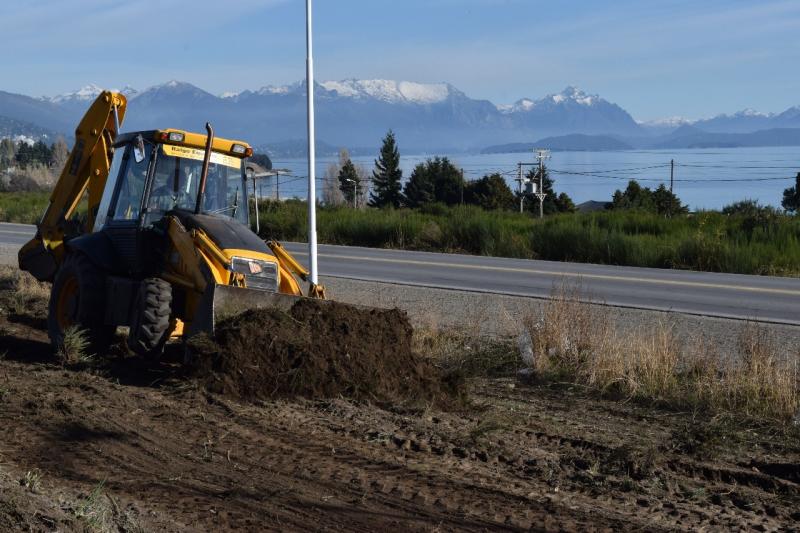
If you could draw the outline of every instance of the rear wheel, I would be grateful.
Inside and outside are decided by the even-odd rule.
[[[167,282],[159,278],[147,278],[141,282],[133,312],[128,341],[129,349],[142,356],[153,358],[160,356],[169,337],[172,296],[172,286]]]
[[[48,333],[52,344],[56,350],[63,344],[65,332],[74,327],[83,329],[94,353],[101,354],[107,351],[116,328],[112,326],[105,325],[104,320],[106,292],[104,273],[97,268],[82,253],[72,253],[67,256],[56,274],[50,297],[48,317]]]

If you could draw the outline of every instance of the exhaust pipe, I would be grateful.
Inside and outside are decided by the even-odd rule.
[[[202,204],[204,196],[207,177],[210,160],[211,150],[213,144],[214,136],[213,128],[209,122],[206,122],[207,138],[203,163],[200,179],[199,188],[195,209],[195,214],[199,214]]]

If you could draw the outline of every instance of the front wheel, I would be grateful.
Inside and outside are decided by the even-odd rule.
[[[172,286],[166,281],[159,278],[147,278],[141,282],[133,311],[128,342],[129,348],[139,355],[150,358],[156,358],[160,356],[170,335],[170,319],[172,299]]]
[[[56,274],[51,291],[48,316],[48,333],[54,349],[59,349],[64,342],[65,333],[71,328],[79,328],[85,331],[92,350],[99,355],[106,352],[112,340],[116,327],[105,325],[104,320],[106,294],[105,285],[105,278],[102,272],[90,262],[86,256],[80,253],[72,253],[67,256]]]

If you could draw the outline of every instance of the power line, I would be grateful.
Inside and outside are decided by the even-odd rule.
[[[754,182],[767,181],[790,180],[797,179],[794,177],[783,177],[740,178],[701,179],[695,178],[682,178],[674,179],[675,182],[707,183],[712,182]],[[595,173],[567,171],[554,169],[549,169],[549,171],[556,174],[574,175],[581,176],[594,177],[602,179],[627,180],[634,179],[628,176],[608,176]],[[635,181],[662,182],[667,182],[668,178],[636,178]]]

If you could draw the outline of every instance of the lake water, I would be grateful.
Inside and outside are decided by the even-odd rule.
[[[742,199],[755,199],[764,204],[780,206],[783,190],[794,184],[794,178],[800,170],[800,147],[771,147],[761,148],[698,149],[602,152],[553,152],[547,164],[555,181],[555,191],[568,193],[577,204],[588,200],[609,201],[615,189],[624,189],[629,179],[637,179],[643,185],[655,188],[662,182],[669,186],[670,174],[670,160],[675,160],[674,191],[691,209],[716,209]],[[511,187],[516,191],[517,162],[535,163],[534,154],[456,154],[447,156],[459,167],[463,168],[467,179],[475,179],[494,172],[503,174]],[[291,171],[292,176],[280,176],[280,197],[305,197],[307,193],[307,162],[303,159],[275,159],[274,168],[284,168]],[[432,156],[414,155],[401,157],[404,180],[409,177],[415,165]],[[320,195],[326,167],[337,158],[326,157],[317,159],[317,190]],[[371,172],[375,157],[353,157],[353,161],[364,166]],[[263,195],[274,195],[274,183],[264,183]]]

